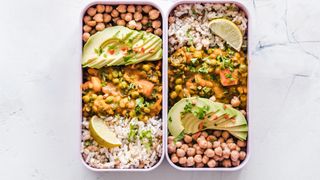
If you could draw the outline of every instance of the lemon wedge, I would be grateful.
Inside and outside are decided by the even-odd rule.
[[[237,26],[236,24],[229,20],[220,18],[221,19],[215,19],[209,22],[209,27],[213,33],[217,35],[223,39],[232,47],[238,51],[240,51],[243,41],[243,36],[240,30]]]
[[[111,148],[116,147],[121,145],[121,142],[118,138],[117,140],[116,134],[111,131],[105,123],[104,120],[101,119],[96,116],[93,116],[90,121],[89,126],[90,133],[93,139],[100,145],[107,148]]]

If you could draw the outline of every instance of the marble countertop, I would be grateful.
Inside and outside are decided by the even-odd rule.
[[[182,179],[186,180],[203,179],[232,180],[272,180],[283,179],[298,180],[303,179],[316,180],[320,178],[319,164],[320,156],[320,66],[320,26],[319,22],[320,12],[320,1],[314,0],[303,1],[299,0],[242,0],[251,9],[253,24],[251,71],[251,100],[250,104],[252,132],[251,137],[252,145],[250,162],[239,172],[181,172],[174,169],[165,161],[154,171],[147,173],[97,173],[87,170],[81,163],[78,152],[79,118],[79,109],[75,106],[79,100],[79,67],[80,49],[79,45],[80,11],[90,1],[74,0],[30,0],[28,1],[1,1],[0,11],[1,23],[0,59],[1,63],[0,70],[0,160],[0,180],[24,179],[29,180],[51,180],[76,179],[81,180],[124,179]],[[161,0],[156,2],[164,7],[169,6]]]

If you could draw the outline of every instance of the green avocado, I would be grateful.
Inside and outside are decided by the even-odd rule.
[[[208,99],[195,97],[181,99],[179,102],[178,102],[170,109],[168,119],[169,117],[168,125],[169,131],[175,138],[183,132],[186,134],[193,134],[200,131],[207,129],[224,130],[228,131],[236,137],[242,140],[246,140],[248,128],[247,122],[243,114],[239,111],[231,107],[229,107],[221,103],[215,102]]]
[[[114,66],[134,64],[144,61],[153,61],[162,59],[162,39],[154,34],[141,31],[132,30],[128,28],[121,26],[113,26],[115,27],[110,27],[91,36],[85,45],[84,45],[82,57],[82,63],[83,67],[90,67],[99,69],[105,66]]]

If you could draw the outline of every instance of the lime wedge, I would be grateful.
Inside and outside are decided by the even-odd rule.
[[[107,148],[111,148],[116,147],[121,145],[121,143],[119,139],[117,139],[116,134],[111,131],[105,123],[104,120],[101,119],[96,116],[93,116],[90,121],[89,126],[90,133],[93,139],[100,145]]]
[[[238,51],[240,51],[243,41],[243,36],[239,28],[231,21],[226,19],[223,19],[219,18],[221,19],[216,19],[212,20],[209,24],[209,26],[212,32],[217,35],[223,39],[232,47]]]

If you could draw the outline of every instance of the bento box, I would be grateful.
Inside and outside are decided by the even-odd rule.
[[[240,169],[247,163],[250,156],[250,141],[251,135],[249,119],[249,87],[250,73],[249,69],[251,30],[250,14],[244,5],[236,1],[176,1],[169,9],[167,13],[167,28],[166,40],[168,51],[165,58],[167,63],[168,87],[167,103],[168,107],[166,143],[166,157],[171,167],[184,171],[235,171]]]
[[[165,35],[165,17],[158,5],[150,1],[97,1],[86,6],[81,14],[82,42],[82,60],[81,67],[82,73],[81,94],[82,92],[81,118],[80,153],[83,164],[92,171],[149,171],[155,169],[163,160],[165,151],[164,147],[165,141],[167,108],[165,99],[167,95],[166,88],[166,68],[164,56],[166,52],[166,43],[162,40]]]

